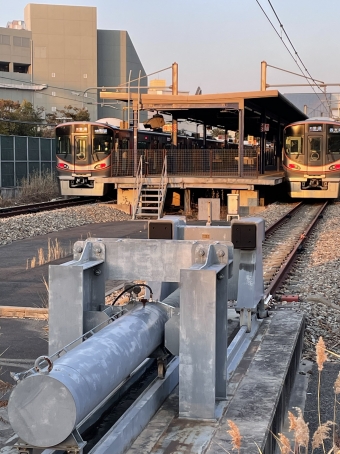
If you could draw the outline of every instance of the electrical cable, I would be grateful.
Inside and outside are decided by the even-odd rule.
[[[320,101],[324,106],[327,110],[331,109],[326,95],[326,98],[328,105],[327,107],[324,102],[315,90],[313,86],[309,81],[305,74],[304,74],[303,70],[290,50],[287,45],[283,40],[276,28],[263,8],[259,1],[260,0],[255,0],[259,6],[263,13],[274,30],[293,59],[300,70],[303,76],[306,80]],[[296,55],[296,56],[301,62],[304,68],[309,75],[310,75],[308,71],[299,56],[295,48],[292,44],[285,31],[283,26],[274,9],[274,14],[275,14],[278,20],[280,25],[292,46]],[[310,77],[315,83],[321,91],[322,91],[320,87],[316,84],[315,79],[310,76]],[[272,5],[271,5],[270,0],[268,0],[268,1],[273,9]]]
[[[312,77],[310,73],[304,64],[293,44],[286,31],[277,14],[270,0],[268,0],[268,2],[272,9],[279,23],[282,30],[289,42],[297,57],[303,66],[303,67],[306,72],[310,77],[314,83],[320,90],[323,94],[325,94],[324,93],[321,88],[316,82],[316,80]],[[326,96],[327,105],[328,104],[329,112],[331,115],[331,106],[329,101],[327,97]]]
[[[136,284],[131,286],[130,286],[123,290],[114,300],[111,305],[113,306],[119,299],[124,293],[126,293],[131,290],[138,286],[141,287],[141,286],[144,287],[148,288],[150,292],[150,297],[152,300],[153,292],[150,286],[146,284]]]

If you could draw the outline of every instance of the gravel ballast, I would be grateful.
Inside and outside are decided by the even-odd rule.
[[[57,210],[17,216],[9,218],[0,219],[0,245],[10,244],[14,241],[31,237],[47,234],[68,228],[75,227],[87,224],[120,221],[125,221],[131,219],[131,216],[107,204],[93,204],[67,208]]]

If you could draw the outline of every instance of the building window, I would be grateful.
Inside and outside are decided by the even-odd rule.
[[[9,62],[0,62],[0,71],[5,72],[9,72]]]
[[[19,47],[24,47],[29,48],[30,46],[30,40],[31,39],[22,37],[14,36],[13,37],[13,45]]]
[[[54,91],[52,91],[52,96],[56,96],[56,92]]]
[[[22,47],[24,47],[29,48],[30,46],[30,39],[28,38],[22,38]]]
[[[83,77],[84,78],[86,79],[87,78],[87,74],[84,74]]]
[[[13,72],[20,73],[25,73],[27,74],[29,70],[29,67],[30,65],[18,63],[14,63],[13,66]]]
[[[19,47],[21,47],[22,42],[21,37],[13,36],[13,45]]]
[[[56,112],[56,107],[51,107],[51,111],[53,112]]]
[[[51,76],[53,78],[55,78],[55,73],[52,73]]]
[[[10,45],[10,36],[8,35],[0,35],[0,44],[5,45]]]

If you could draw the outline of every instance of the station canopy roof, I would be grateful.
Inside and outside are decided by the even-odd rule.
[[[225,128],[236,132],[239,128],[239,109],[244,109],[244,135],[259,136],[261,131],[261,123],[269,124],[269,130],[267,134],[268,139],[277,134],[277,128],[279,123],[284,126],[292,122],[304,120],[308,117],[280,93],[276,90],[261,91],[226,93],[196,95],[140,94],[140,108],[142,109],[170,115],[179,120],[187,120],[204,124],[208,126]],[[128,102],[128,95],[136,110],[137,106],[137,93],[125,93],[101,91],[100,95],[101,101],[114,99]]]

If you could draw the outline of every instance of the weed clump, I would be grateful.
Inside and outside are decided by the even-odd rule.
[[[38,203],[51,200],[60,196],[59,184],[55,174],[48,171],[44,171],[40,174],[38,171],[34,171],[32,174],[18,182],[17,196],[13,198],[5,198],[0,195],[0,207],[7,207],[26,204]]]
[[[56,176],[52,173],[48,171],[44,171],[40,175],[39,172],[34,172],[26,178],[23,178],[21,182],[21,190],[19,195],[15,203],[22,204],[37,203],[50,200],[59,196],[60,194],[58,182]]]

